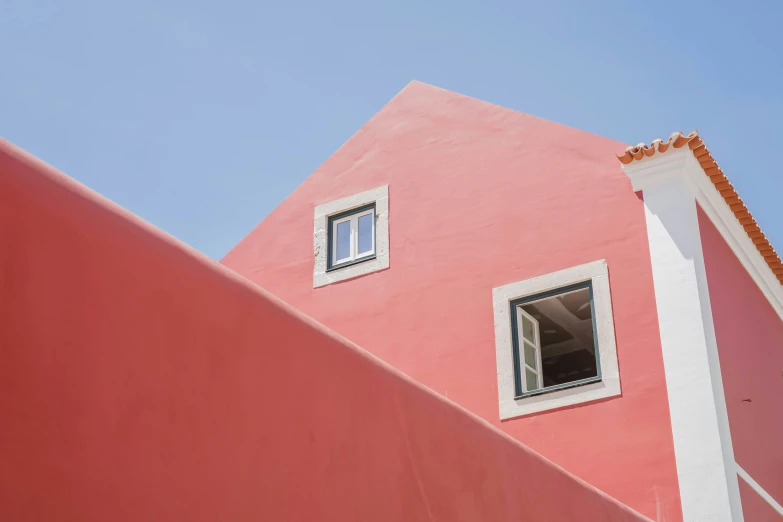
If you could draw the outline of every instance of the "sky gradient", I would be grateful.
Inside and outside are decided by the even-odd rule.
[[[777,250],[783,252],[783,223],[779,208],[783,191],[779,154],[783,133],[783,35],[779,29],[783,2],[689,2],[683,3],[589,2],[286,2],[137,0],[133,2],[4,0],[0,20],[0,134],[141,217],[218,260],[407,83],[415,79],[627,143],[666,138],[673,130],[698,130]]]

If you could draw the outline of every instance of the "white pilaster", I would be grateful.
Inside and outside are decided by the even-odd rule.
[[[698,222],[696,195],[692,180],[696,175],[705,176],[686,146],[634,162],[624,167],[636,190],[642,190],[644,201],[657,309],[683,514],[685,521],[743,521],[740,498],[714,329]]]

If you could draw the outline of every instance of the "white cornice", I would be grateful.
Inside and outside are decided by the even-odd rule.
[[[624,171],[631,181],[634,191],[649,189],[680,178],[684,179],[696,200],[782,320],[783,320],[783,290],[776,277],[718,191],[705,173],[692,153],[686,146],[639,160],[623,166]]]
[[[634,191],[644,190],[659,185],[663,184],[677,177],[681,176],[686,163],[688,148],[682,148],[670,151],[664,154],[660,153],[656,154],[651,157],[644,157],[629,164],[622,167],[624,171],[631,181]]]

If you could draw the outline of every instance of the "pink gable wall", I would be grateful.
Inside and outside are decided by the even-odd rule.
[[[703,210],[699,207],[699,222],[709,287],[709,291],[735,458],[740,466],[779,503],[783,505],[783,374],[783,323]],[[743,491],[743,506],[747,496]]]
[[[418,83],[412,83],[373,118],[223,259],[224,264],[263,286],[441,394],[449,397],[589,482],[649,516],[663,520],[681,520],[680,505],[643,207],[614,157],[623,144]],[[616,398],[506,421],[499,422],[491,288],[600,259],[608,261],[623,395]],[[313,213],[315,205],[389,184],[390,225],[390,270],[313,290]]]
[[[576,520],[643,522],[644,518],[548,462],[501,432],[411,380],[235,274],[182,245],[0,139],[0,521],[185,521],[449,521],[568,522]]]

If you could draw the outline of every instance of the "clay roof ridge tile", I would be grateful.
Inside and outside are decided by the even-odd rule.
[[[627,165],[634,161],[653,156],[657,153],[665,153],[671,145],[676,149],[680,149],[687,144],[702,169],[719,192],[729,209],[735,216],[779,282],[783,286],[783,262],[750,213],[734,187],[725,175],[696,130],[686,135],[679,131],[673,132],[666,141],[659,138],[653,139],[649,146],[643,143],[627,147],[625,151],[616,157],[622,164]]]

